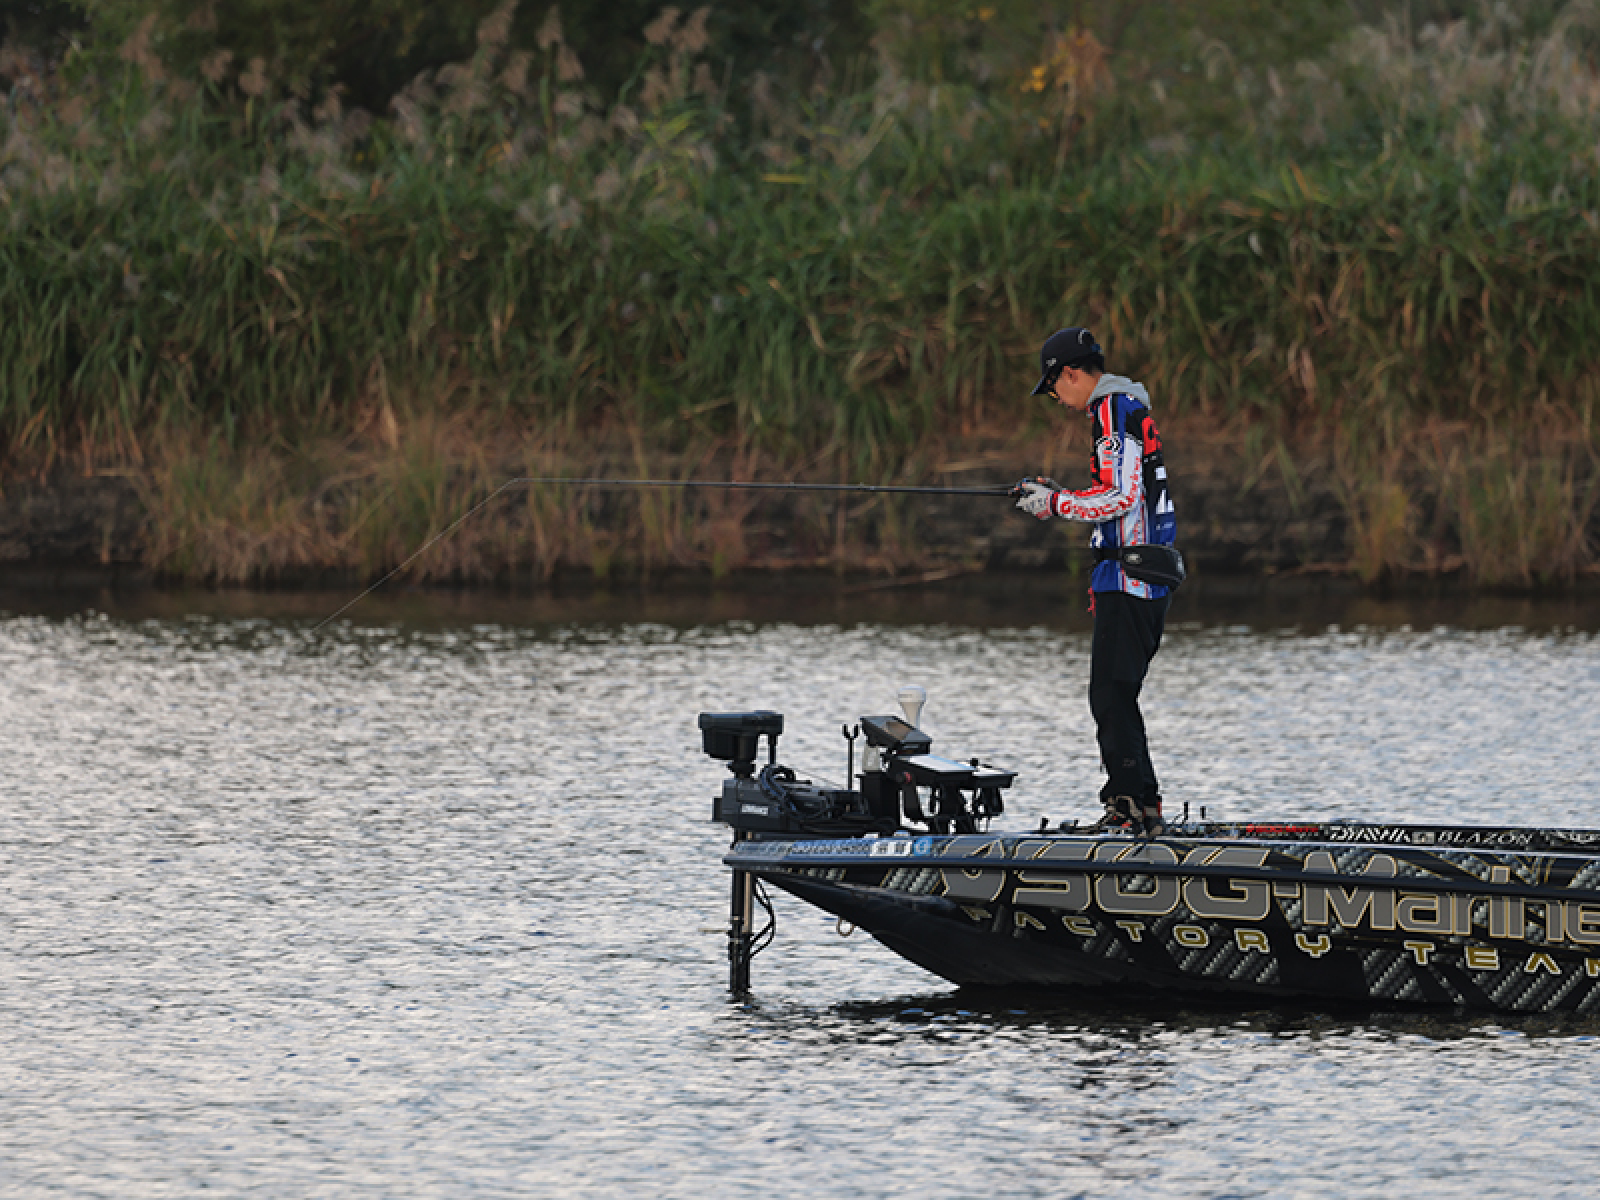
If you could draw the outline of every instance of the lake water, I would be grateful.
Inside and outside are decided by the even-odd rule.
[[[723,768],[700,755],[694,716],[703,709],[778,708],[789,721],[779,757],[816,779],[844,777],[843,721],[890,709],[900,683],[923,684],[935,752],[982,756],[1021,772],[1004,825],[1093,815],[1097,770],[1083,691],[1088,645],[1080,598],[1057,587],[949,588],[935,594],[376,598],[313,640],[307,630],[342,597],[0,598],[0,930],[0,1195],[17,1196],[501,1197],[1588,1196],[1600,1119],[1600,1022],[1372,1012],[1200,1009],[1163,1003],[963,994],[780,894],[778,941],[756,960],[750,1002],[725,994],[726,832],[706,820]],[[1584,603],[1243,602],[1202,596],[1179,608],[1147,689],[1147,720],[1170,811],[1205,805],[1210,815],[1600,825],[1600,621]]]

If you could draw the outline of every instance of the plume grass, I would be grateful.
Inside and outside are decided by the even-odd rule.
[[[531,64],[505,45],[504,23],[487,22],[472,60],[418,79],[382,118],[278,89],[261,63],[209,63],[197,79],[177,78],[140,42],[112,66],[42,76],[14,65],[0,126],[0,434],[9,462],[47,465],[76,451],[123,464],[149,444],[167,448],[152,494],[157,562],[179,575],[233,580],[328,562],[379,571],[528,447],[558,447],[561,467],[587,469],[591,447],[629,438],[633,467],[691,461],[709,447],[831,477],[914,478],[943,438],[1026,429],[1039,413],[1020,398],[1037,342],[1059,324],[1091,324],[1120,368],[1148,383],[1164,413],[1261,429],[1287,456],[1325,436],[1338,443],[1356,572],[1366,579],[1450,561],[1484,584],[1568,578],[1594,565],[1595,395],[1600,383],[1600,82],[1586,48],[1600,24],[1593,5],[1574,4],[1546,35],[1529,40],[1492,18],[1424,29],[1361,28],[1328,61],[1228,78],[1238,138],[1214,139],[1138,88],[1080,36],[1017,84],[986,89],[918,83],[884,62],[864,84],[783,100],[722,90],[691,19],[658,21],[628,99],[600,104],[554,26]],[[709,551],[680,503],[656,496],[636,510],[632,542],[530,494],[523,516],[538,572],[566,554],[606,574],[620,556],[639,565],[740,561],[736,508],[722,509]],[[522,549],[463,539],[439,574],[473,577],[521,561]],[[316,465],[363,480],[353,508],[322,522]],[[1464,428],[1448,452],[1418,457],[1417,429]]]

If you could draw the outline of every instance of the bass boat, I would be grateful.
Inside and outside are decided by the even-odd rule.
[[[1071,825],[1028,832],[991,832],[1016,773],[978,760],[941,758],[918,725],[921,698],[902,693],[906,716],[865,716],[847,728],[847,789],[829,788],[800,778],[777,761],[783,715],[769,711],[700,714],[704,751],[729,767],[712,818],[732,828],[734,841],[723,862],[733,870],[729,947],[731,989],[748,992],[752,960],[775,932],[765,886],[777,887],[863,931],[911,962],[959,986],[1077,991],[1092,989],[1267,1001],[1355,1002],[1512,1012],[1600,1010],[1600,831],[1330,822],[1240,823],[1180,819],[1155,836]],[[861,772],[854,767],[855,737],[865,739]],[[756,929],[757,904],[770,920]],[[767,762],[756,767],[762,738]]]

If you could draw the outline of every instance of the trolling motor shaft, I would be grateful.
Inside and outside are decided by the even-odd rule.
[[[752,960],[754,956],[754,876],[745,871],[735,870],[732,874],[732,889],[729,927],[728,931],[729,981],[730,992],[737,996],[746,995],[750,990]],[[735,844],[743,838],[735,837]]]
[[[900,816],[938,836],[973,834],[1005,810],[1001,793],[1014,782],[1016,773],[972,760],[960,762],[933,755],[931,737],[914,725],[927,699],[923,688],[910,685],[898,694],[908,719],[890,715],[866,716],[840,730],[847,744],[846,787],[816,784],[777,762],[777,742],[784,729],[784,715],[770,710],[702,712],[697,719],[705,754],[728,765],[729,774],[712,805],[712,819],[731,828],[734,840],[728,863],[733,868],[727,936],[730,993],[741,998],[750,992],[753,959],[776,935],[776,914],[762,887],[764,872],[759,859],[740,848],[753,840],[874,840],[862,859],[902,858],[912,849]],[[861,736],[867,743],[860,775],[855,772],[854,741]],[[757,770],[760,739],[767,738],[767,764]],[[759,903],[768,924],[756,930],[753,913]],[[919,788],[928,790],[930,809],[924,809]],[[757,863],[754,871],[744,863],[753,857]]]

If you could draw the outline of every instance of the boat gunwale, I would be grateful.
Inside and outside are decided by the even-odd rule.
[[[1414,875],[1354,875],[1261,867],[1114,860],[915,855],[876,856],[857,854],[809,853],[795,860],[773,856],[746,856],[738,853],[737,846],[722,859],[726,866],[760,875],[792,872],[809,868],[944,869],[956,868],[966,871],[1025,871],[1038,874],[1148,876],[1176,878],[1211,878],[1268,883],[1294,883],[1303,885],[1502,896],[1534,900],[1600,903],[1600,890],[1565,888],[1541,884],[1497,883],[1474,877],[1455,879]],[[1250,842],[1243,839],[1226,839],[1229,846],[1331,845],[1327,843]],[[1362,842],[1358,848],[1382,852],[1386,846]],[[1501,852],[1505,854],[1528,853],[1554,858],[1559,852]],[[1099,844],[1119,845],[1116,839],[1090,839]],[[1160,840],[1126,843],[1131,846],[1167,843]],[[784,839],[783,844],[804,844],[808,839]],[[1407,845],[1387,849],[1417,850]],[[1337,843],[1341,848],[1351,849],[1351,843]],[[762,839],[769,844],[779,839]]]

